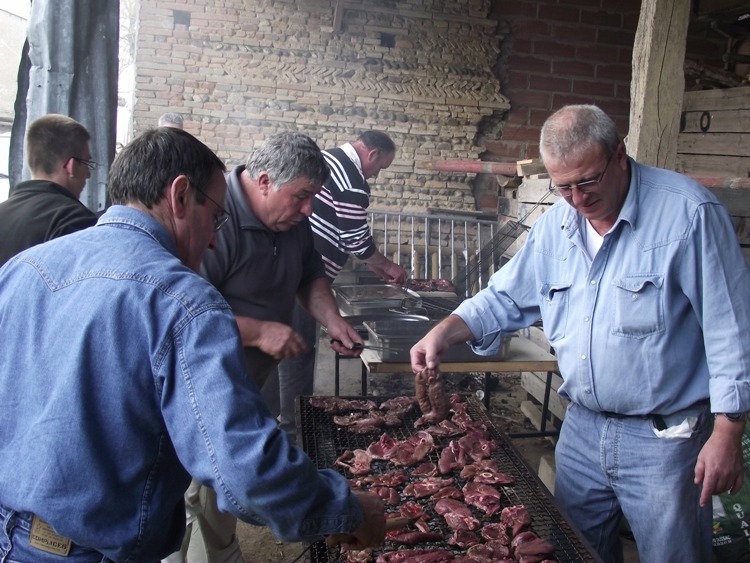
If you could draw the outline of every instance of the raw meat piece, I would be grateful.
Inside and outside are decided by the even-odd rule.
[[[469,457],[471,457],[475,462],[488,457],[497,449],[497,444],[491,439],[486,431],[474,430],[459,439],[459,444]]]
[[[436,532],[413,531],[408,531],[398,530],[400,531],[389,532],[386,536],[387,539],[395,543],[406,545],[415,545],[421,543],[434,542],[443,540],[443,534]]]
[[[437,475],[437,467],[434,463],[429,462],[421,464],[411,471],[411,475],[414,477],[432,477]]]
[[[465,454],[458,441],[451,440],[448,446],[445,447],[441,452],[438,464],[438,468],[441,474],[445,475],[457,468],[462,468],[465,463]]]
[[[442,420],[439,424],[430,426],[424,430],[436,437],[453,437],[464,433],[464,431],[455,424],[449,420]]]
[[[423,370],[415,375],[415,381],[416,399],[421,412],[425,415],[429,413],[432,409],[428,395],[427,386],[428,370]]]
[[[446,561],[451,561],[454,557],[453,552],[448,550],[399,550],[382,553],[377,559],[375,563],[440,563]]]
[[[428,388],[428,395],[432,409],[430,415],[436,423],[444,420],[450,415],[450,399],[445,390],[444,381],[442,376],[436,368],[432,374],[428,374],[427,382]]]
[[[468,548],[474,545],[480,544],[482,540],[476,533],[466,530],[455,530],[448,542],[449,544],[458,546],[464,549]]]
[[[400,485],[408,480],[408,476],[403,469],[398,469],[377,475],[371,475],[349,479],[351,486],[355,488],[360,488],[374,486],[386,486],[395,487]]]
[[[479,471],[487,470],[495,472],[499,471],[497,465],[497,460],[489,458],[478,461],[472,464],[467,465],[461,470],[460,477],[469,479],[474,477]]]
[[[511,536],[514,538],[531,524],[532,519],[527,509],[522,505],[517,505],[504,508],[501,513],[501,522],[510,528],[511,528]]]
[[[467,555],[478,558],[485,558],[486,561],[497,561],[506,558],[510,558],[511,554],[510,548],[498,541],[493,540],[479,545],[474,546],[468,549]]]
[[[371,400],[353,400],[336,397],[310,397],[309,404],[314,407],[322,409],[329,414],[341,414],[357,410],[362,410],[367,411],[377,409],[377,405]]]
[[[437,513],[442,515],[449,526],[455,530],[476,530],[480,525],[479,521],[474,518],[469,508],[462,502],[452,499],[440,499],[435,503],[434,508]]]
[[[501,523],[488,523],[481,529],[480,534],[484,539],[490,541],[495,540],[499,541],[505,545],[510,545],[511,539],[508,533],[508,529],[506,525]]]
[[[492,486],[480,483],[470,482],[463,487],[464,499],[466,503],[474,506],[483,511],[486,515],[491,516],[498,512],[501,507],[501,493]]]
[[[439,490],[430,497],[434,500],[438,500],[444,498],[451,498],[459,500],[463,500],[463,494],[457,487],[453,486],[448,486],[450,487],[445,487]]]
[[[414,518],[422,516],[424,512],[423,506],[411,501],[407,501],[400,506],[399,511],[401,516],[408,518]]]
[[[403,493],[406,496],[417,498],[424,498],[430,496],[439,490],[453,484],[453,479],[451,478],[443,479],[432,477],[413,482],[408,485],[404,488]]]
[[[390,459],[391,462],[397,465],[409,466],[414,465],[422,461],[427,454],[434,448],[434,439],[430,434],[424,431],[418,431],[405,441],[399,443],[396,453]]]
[[[372,487],[370,490],[379,496],[385,504],[394,505],[398,505],[400,501],[399,493],[395,489],[391,487],[386,487],[380,486],[378,487]]]
[[[548,559],[554,555],[555,547],[550,543],[543,539],[538,537],[535,533],[528,531],[519,533],[510,543],[517,561],[524,563],[538,563]]]
[[[431,518],[428,514],[424,514],[418,518],[414,523],[414,527],[421,531],[426,532],[430,532],[432,531],[429,526],[428,522]]]
[[[371,471],[371,466],[372,458],[365,450],[355,449],[355,451],[347,450],[335,461],[335,464],[346,468],[354,475],[368,475]]]
[[[395,453],[399,445],[399,442],[386,433],[383,433],[378,441],[373,443],[368,446],[367,451],[372,457],[373,459],[386,460],[390,459]]]
[[[379,407],[382,410],[400,410],[406,407],[410,410],[416,402],[415,397],[405,396],[401,396],[399,397],[395,397],[382,402]]]

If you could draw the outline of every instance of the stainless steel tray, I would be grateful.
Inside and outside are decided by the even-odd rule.
[[[344,315],[359,315],[376,310],[387,311],[391,309],[402,309],[408,312],[415,312],[421,308],[421,299],[418,293],[393,284],[369,284],[365,285],[332,285],[337,304]]]
[[[379,355],[383,361],[410,361],[409,350],[440,321],[436,320],[404,322],[396,318],[387,320],[371,321],[364,321],[363,325],[367,329],[369,342],[380,348]],[[502,361],[507,355],[511,340],[515,334],[508,334],[503,336],[500,352],[490,356],[481,356],[474,353],[469,345],[465,343],[460,343],[450,347],[442,357],[442,361]]]

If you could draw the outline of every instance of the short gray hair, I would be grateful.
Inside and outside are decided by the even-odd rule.
[[[169,112],[171,113],[166,113],[161,116],[158,121],[158,127],[172,127],[180,129],[183,129],[183,117],[179,114]]]
[[[594,105],[568,105],[553,113],[545,122],[541,130],[539,150],[543,162],[549,159],[566,161],[567,156],[577,156],[595,146],[599,146],[604,149],[606,156],[610,156],[617,150],[620,140],[615,123],[603,110]]]
[[[321,186],[328,180],[330,173],[322,153],[316,143],[308,136],[300,133],[288,132],[281,132],[268,137],[261,146],[253,150],[248,156],[246,162],[246,171],[253,180],[257,180],[261,173],[266,172],[269,176],[274,188],[278,190],[280,186],[291,182],[301,176],[308,178],[314,185]]]

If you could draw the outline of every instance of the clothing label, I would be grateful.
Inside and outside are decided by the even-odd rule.
[[[30,545],[40,550],[61,556],[68,556],[71,548],[72,540],[56,533],[51,526],[36,516],[33,516],[30,534]]]

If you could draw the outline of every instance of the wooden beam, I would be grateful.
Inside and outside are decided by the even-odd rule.
[[[448,172],[483,173],[515,177],[517,172],[517,167],[516,162],[502,162],[484,161],[462,160],[436,160],[432,161],[424,161],[416,163],[416,167],[429,170],[434,170]]]
[[[630,130],[626,141],[628,154],[641,163],[670,169],[674,168],[684,85],[684,64],[687,30],[690,17],[690,0],[643,0],[633,50],[633,72],[631,88]]]

